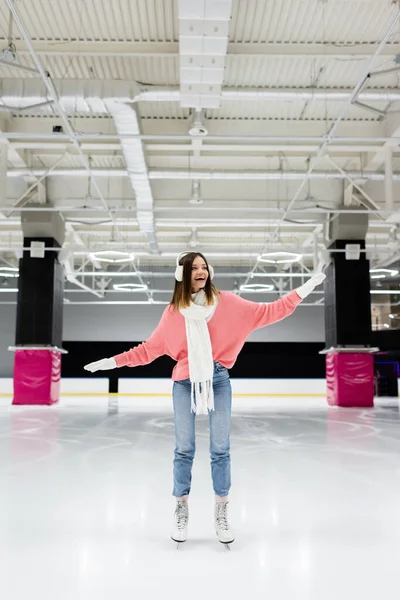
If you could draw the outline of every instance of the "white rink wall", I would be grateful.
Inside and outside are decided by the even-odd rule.
[[[266,396],[309,396],[318,395],[325,396],[326,386],[325,379],[231,379],[233,394],[239,396],[253,395]],[[173,380],[161,378],[120,378],[119,383],[119,394],[137,396],[156,395],[171,396]],[[108,394],[108,378],[90,378],[66,378],[61,380],[61,396],[76,395],[101,395]],[[9,378],[0,378],[0,394],[7,395],[13,393],[13,380]]]
[[[158,411],[172,411],[172,387],[173,383],[171,379],[152,379],[144,378],[119,380],[119,393],[115,394],[108,394],[108,378],[70,378],[61,380],[61,394],[60,401],[56,406],[89,410],[103,410],[114,411],[120,409],[128,411],[134,410],[139,412]],[[266,410],[292,410],[301,411],[309,409],[329,409],[326,397],[326,379],[232,379],[233,412],[256,412]],[[13,393],[13,382],[11,378],[0,378],[0,406],[11,406]],[[385,400],[381,398],[375,398],[375,406],[382,405]],[[390,398],[390,406],[395,405],[398,400]]]

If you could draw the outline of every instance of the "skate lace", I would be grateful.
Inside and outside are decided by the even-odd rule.
[[[222,503],[218,503],[217,506],[217,512],[216,517],[218,528],[222,530],[226,531],[230,528],[229,527],[227,519],[227,505]]]
[[[183,530],[186,527],[188,518],[188,509],[187,504],[182,502],[183,503],[178,503],[176,509],[176,523],[179,530]]]

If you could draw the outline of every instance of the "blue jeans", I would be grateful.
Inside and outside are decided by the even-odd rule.
[[[231,403],[232,395],[229,374],[226,368],[215,361],[213,379],[214,401],[215,411],[209,411],[211,469],[214,491],[217,496],[227,496],[231,487],[230,433],[231,411]],[[175,421],[175,440],[174,467],[173,471],[174,481],[173,496],[181,497],[189,494],[191,489],[192,468],[195,452],[195,422],[196,414],[191,412],[191,384],[190,379],[173,382],[173,401]]]

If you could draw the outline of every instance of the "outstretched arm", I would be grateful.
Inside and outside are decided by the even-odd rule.
[[[295,290],[281,298],[270,303],[262,304],[255,302],[244,300],[249,305],[247,306],[248,320],[251,331],[270,325],[284,319],[292,314],[298,305],[302,300]]]
[[[126,352],[120,354],[113,357],[107,358],[85,365],[84,369],[93,372],[100,370],[107,370],[119,367],[126,366],[132,367],[136,366],[149,364],[157,358],[165,353],[165,331],[166,309],[164,312],[159,324],[148,340]]]
[[[250,331],[261,328],[279,321],[291,315],[304,298],[313,291],[313,289],[323,281],[326,276],[320,273],[311,278],[302,286],[279,299],[273,302],[265,304],[261,304],[253,302],[237,297],[240,302],[241,317],[249,324]]]

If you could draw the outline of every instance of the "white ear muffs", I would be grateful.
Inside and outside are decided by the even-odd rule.
[[[184,256],[189,253],[188,252],[184,252],[177,257],[176,262],[175,278],[178,282],[182,282],[183,278],[183,265],[179,265],[179,262],[183,256]],[[209,264],[208,267],[209,275],[211,280],[213,280],[214,276],[214,271],[213,267]]]

